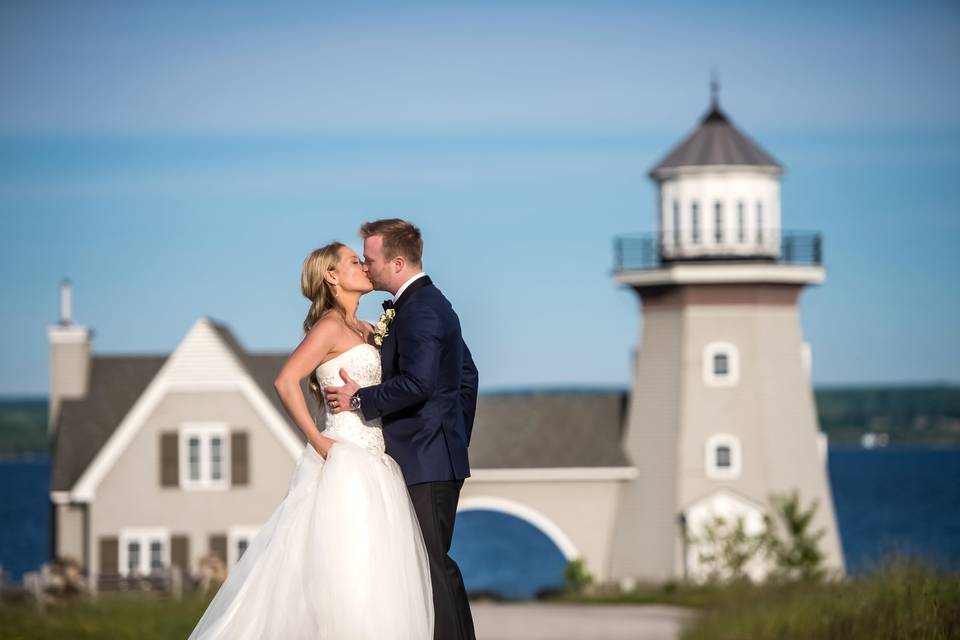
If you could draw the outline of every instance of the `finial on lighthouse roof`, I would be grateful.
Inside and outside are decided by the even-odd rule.
[[[758,145],[736,127],[719,107],[719,82],[716,71],[712,69],[710,87],[711,100],[709,110],[701,119],[699,125],[679,144],[675,147],[649,172],[656,181],[680,169],[687,169],[693,167],[749,167],[776,173],[782,173],[782,166]]]
[[[716,111],[719,107],[719,93],[720,87],[716,69],[712,69],[711,74],[710,90],[711,98],[711,109]]]

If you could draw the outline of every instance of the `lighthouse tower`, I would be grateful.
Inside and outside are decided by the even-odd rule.
[[[714,82],[711,105],[693,132],[649,172],[657,187],[657,232],[617,237],[615,280],[637,292],[642,305],[642,323],[624,444],[640,474],[624,485],[612,544],[610,576],[653,581],[699,577],[705,570],[691,541],[715,515],[731,521],[741,516],[748,532],[761,530],[770,495],[798,490],[802,507],[819,502],[810,529],[827,531],[819,543],[830,569],[844,569],[826,466],[826,440],[819,430],[810,377],[810,350],[803,338],[797,306],[803,287],[824,282],[820,234],[782,230],[779,193],[782,166],[733,125],[719,105]],[[767,569],[760,563],[747,568],[751,575],[761,578]]]

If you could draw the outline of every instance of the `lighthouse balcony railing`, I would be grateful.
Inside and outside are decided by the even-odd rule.
[[[618,235],[615,239],[615,272],[643,271],[664,268],[677,263],[691,263],[744,261],[790,265],[820,266],[823,258],[822,235],[817,232],[771,229],[763,229],[761,233],[748,240],[736,237],[726,240],[720,237],[691,237],[689,233],[651,232]]]

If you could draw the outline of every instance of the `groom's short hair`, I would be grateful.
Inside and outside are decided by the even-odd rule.
[[[371,236],[380,235],[383,240],[384,259],[391,260],[399,255],[403,257],[414,266],[418,266],[422,264],[423,243],[420,231],[415,225],[402,219],[392,218],[364,223],[360,229],[360,236],[365,239]]]

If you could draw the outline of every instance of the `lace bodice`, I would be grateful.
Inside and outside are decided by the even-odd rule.
[[[340,386],[344,383],[339,374],[341,367],[362,387],[379,384],[381,380],[381,368],[379,351],[374,346],[367,344],[359,344],[322,364],[315,369],[320,386]],[[385,446],[380,419],[365,421],[360,413],[355,411],[345,411],[334,415],[325,406],[325,424],[324,435],[337,440],[345,439],[376,454],[384,454]]]

